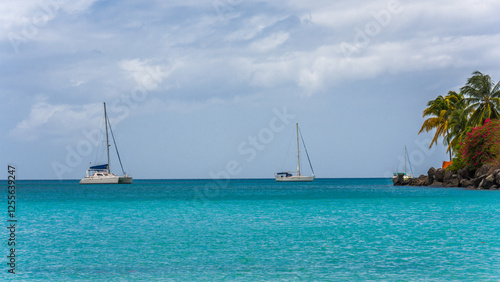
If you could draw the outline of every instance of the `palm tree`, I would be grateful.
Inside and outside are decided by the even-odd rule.
[[[467,96],[466,100],[468,104],[468,109],[472,114],[469,119],[469,125],[474,126],[481,126],[487,118],[495,119],[500,117],[499,108],[500,110],[500,82],[494,85],[489,75],[485,75],[478,71],[475,71],[472,77],[469,78],[466,85],[461,88],[461,93]]]
[[[467,132],[469,132],[471,127],[469,126],[468,121],[469,112],[466,107],[465,100],[464,98],[461,107],[457,107],[450,117],[449,126],[450,132],[449,130],[449,135],[450,141],[449,139],[448,145],[447,152],[452,150],[457,153],[460,147],[460,143],[462,143],[465,138]]]
[[[419,132],[419,134],[425,130],[427,132],[436,128],[436,131],[429,147],[430,148],[435,144],[441,135],[444,139],[444,143],[449,145],[447,150],[450,154],[450,159],[451,161],[452,150],[455,143],[453,140],[454,135],[450,135],[451,124],[453,115],[456,110],[464,107],[464,99],[462,94],[451,91],[444,97],[439,95],[436,99],[429,101],[426,108],[423,113],[423,117],[431,116],[425,120]]]

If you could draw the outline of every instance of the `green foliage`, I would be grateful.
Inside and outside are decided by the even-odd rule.
[[[448,170],[450,170],[455,173],[460,169],[464,168],[465,166],[465,164],[463,160],[462,159],[460,154],[456,154],[458,155],[454,158],[453,159],[453,163],[445,169]]]
[[[500,137],[500,121],[487,119],[483,126],[472,128],[472,131],[467,133],[464,141],[461,145],[461,149],[460,151],[461,157],[465,165],[470,169],[476,169],[487,163],[495,163],[500,155],[500,147],[498,141]]]

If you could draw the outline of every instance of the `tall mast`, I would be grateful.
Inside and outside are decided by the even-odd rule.
[[[106,109],[106,104],[104,101],[104,108],[105,120],[106,138],[106,148],[107,150],[108,172],[110,172],[110,162],[109,151],[110,143],[109,145],[108,128],[108,121]]]
[[[405,147],[405,167],[404,171],[406,175],[406,166],[407,159],[407,155],[406,151],[407,153],[406,144]]]
[[[297,166],[298,172],[298,176],[301,176],[300,167],[300,158],[299,141],[299,136],[298,127],[298,123],[296,123],[297,139],[297,149],[298,155],[297,153],[298,161],[298,168]]]

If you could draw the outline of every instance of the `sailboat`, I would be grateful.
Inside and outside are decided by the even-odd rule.
[[[104,103],[104,114],[106,133],[107,164],[98,165],[92,166],[86,171],[86,177],[80,180],[79,184],[131,184],[133,179],[132,177],[127,175],[123,169],[123,167],[115,140],[111,125],[107,116],[106,103]],[[122,168],[123,176],[119,176],[112,173],[110,169],[110,156],[109,147],[110,149],[108,130],[108,125],[110,131],[120,164],[121,168]],[[89,173],[93,172],[93,174]]]
[[[403,179],[406,180],[410,180],[414,178],[413,172],[412,169],[407,150],[406,145],[405,146],[405,161],[404,172],[399,172],[397,171],[393,173],[393,179],[397,179],[397,178],[399,174],[403,174]],[[407,174],[407,162],[409,165],[411,174]]]
[[[315,177],[313,168],[309,158],[305,144],[301,134],[299,130],[298,123],[296,123],[297,145],[297,158],[298,162],[297,167],[297,171],[291,171],[279,172],[275,174],[276,180],[276,181],[289,182],[309,182],[313,181]],[[302,140],[310,167],[312,172],[312,176],[305,176],[301,174],[300,159],[299,135],[299,134]]]

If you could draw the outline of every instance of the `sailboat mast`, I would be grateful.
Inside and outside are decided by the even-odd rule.
[[[299,140],[298,123],[296,123],[297,142],[297,149],[298,165],[297,167],[298,171],[298,176],[301,176],[300,167],[300,157]]]
[[[407,155],[406,151],[407,153],[406,144],[405,147],[405,168],[404,171],[406,176],[406,166],[407,159]]]
[[[108,172],[110,172],[110,162],[109,151],[110,143],[109,145],[108,128],[108,121],[106,109],[106,104],[104,101],[104,110],[105,120],[106,138],[106,148],[107,150]]]

